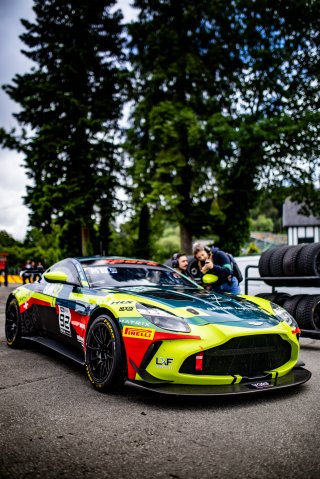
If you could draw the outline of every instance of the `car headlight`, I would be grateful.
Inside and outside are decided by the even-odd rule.
[[[288,323],[290,327],[295,328],[299,327],[298,326],[297,322],[295,320],[290,314],[290,313],[280,306],[276,304],[272,303],[271,303],[273,311],[275,314],[279,319]]]
[[[157,307],[142,305],[144,304],[137,303],[136,308],[139,313],[146,319],[158,327],[164,329],[172,331],[182,332],[189,333],[191,330],[188,324],[185,320]]]

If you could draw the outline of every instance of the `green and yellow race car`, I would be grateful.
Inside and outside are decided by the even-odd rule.
[[[26,341],[33,341],[46,346],[84,365],[91,383],[99,390],[111,391],[128,384],[165,394],[210,395],[227,395],[253,393],[291,387],[305,383],[312,376],[299,360],[299,329],[294,319],[282,308],[262,298],[215,293],[207,290],[169,267],[152,261],[125,258],[96,256],[61,260],[46,271],[38,281],[20,286],[9,295],[7,302],[5,331],[8,347],[20,347]]]

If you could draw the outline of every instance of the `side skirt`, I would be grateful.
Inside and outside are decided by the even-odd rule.
[[[39,336],[23,336],[21,339],[25,341],[36,343],[41,345],[60,354],[77,363],[83,366],[85,365],[85,361],[84,354],[75,350],[71,349],[55,340],[50,338],[46,338]]]

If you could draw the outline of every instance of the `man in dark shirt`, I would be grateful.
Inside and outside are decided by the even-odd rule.
[[[216,247],[207,248],[200,243],[196,243],[193,250],[194,256],[198,261],[199,267],[201,273],[202,281],[206,284],[206,280],[205,276],[210,274],[212,279],[211,289],[217,292],[227,292],[235,294],[240,294],[240,289],[238,281],[234,274],[233,267],[229,257],[225,252]]]

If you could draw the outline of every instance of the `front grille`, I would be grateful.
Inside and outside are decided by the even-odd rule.
[[[196,358],[196,354],[189,357],[185,360],[180,369],[181,373],[189,374],[212,375],[229,375],[254,376],[278,367],[286,363],[291,358],[291,347],[289,343],[277,335],[259,335],[255,336],[236,337],[217,347],[204,351],[203,364],[203,370],[199,371],[195,371]]]

